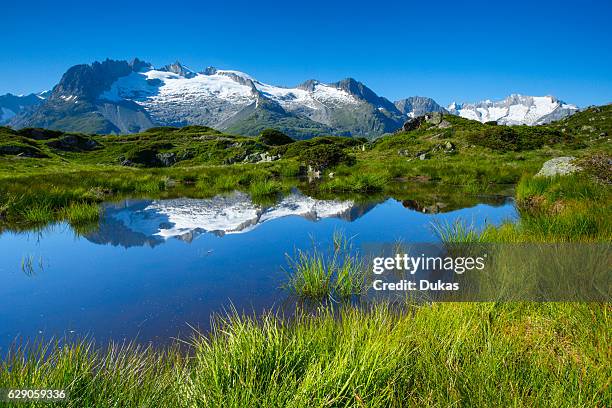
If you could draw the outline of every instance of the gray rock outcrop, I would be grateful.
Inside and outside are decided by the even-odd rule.
[[[572,163],[576,158],[570,156],[566,157],[559,157],[551,159],[545,162],[540,170],[535,176],[542,177],[553,177],[559,175],[566,175],[574,173],[583,170],[578,166]]]

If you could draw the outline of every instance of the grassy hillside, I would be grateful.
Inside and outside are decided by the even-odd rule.
[[[94,135],[67,133],[40,129],[0,129],[0,217],[15,221],[25,217],[29,203],[45,203],[44,214],[62,214],[64,208],[73,204],[94,204],[102,200],[129,195],[169,195],[178,194],[200,196],[238,189],[273,198],[276,194],[298,184],[312,195],[384,192],[392,181],[416,183],[430,181],[442,186],[459,186],[467,193],[481,193],[493,190],[497,184],[515,184],[525,174],[534,174],[547,159],[570,154],[588,161],[596,155],[601,166],[612,153],[609,133],[612,120],[612,105],[590,109],[548,126],[495,126],[448,115],[423,122],[415,130],[387,135],[375,140],[326,136],[279,145],[258,137],[237,136],[198,126],[154,128],[142,133],[126,135]],[[319,171],[312,183],[305,182],[308,167]]]
[[[590,109],[550,125],[542,126],[500,126],[485,124],[451,115],[442,117],[447,126],[440,126],[426,121],[413,131],[390,134],[368,143],[365,139],[357,139],[360,143],[343,141],[338,137],[295,142],[290,151],[300,151],[302,147],[320,143],[330,145],[329,140],[336,140],[343,149],[349,148],[358,161],[383,162],[387,164],[399,164],[417,159],[425,152],[425,160],[452,162],[453,158],[479,157],[492,160],[491,166],[496,166],[495,158],[502,158],[506,161],[525,161],[535,156],[544,157],[570,151],[580,154],[594,150],[600,150],[609,153],[611,148],[610,135],[612,124],[612,107],[609,105]],[[267,145],[256,138],[223,133],[210,128],[199,126],[188,126],[181,128],[153,128],[139,134],[102,136],[30,129],[15,131],[9,128],[0,128],[0,154],[2,168],[7,169],[13,164],[17,167],[30,164],[26,157],[46,158],[35,163],[39,166],[47,166],[59,161],[72,164],[119,165],[126,159],[147,150],[151,153],[171,153],[177,157],[171,164],[133,163],[138,166],[147,167],[214,165],[240,163],[248,154],[268,152],[272,155],[280,153],[283,159],[296,158],[295,153],[284,157],[282,149]],[[91,147],[75,146],[60,141],[69,136],[90,140]],[[419,167],[414,162],[409,167]]]

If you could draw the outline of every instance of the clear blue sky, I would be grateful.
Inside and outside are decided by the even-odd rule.
[[[265,82],[281,85],[294,85],[310,78],[331,82],[350,76],[362,81],[379,94],[393,100],[412,95],[431,96],[440,103],[502,98],[510,93],[551,94],[581,106],[612,102],[612,1],[479,1],[373,1],[369,2],[320,0],[304,2],[149,0],[145,2],[127,0],[96,2],[55,0],[51,1],[4,1],[1,7],[2,33],[0,43],[0,92],[27,93],[51,88],[70,65],[108,58],[129,59],[137,56],[158,66],[177,60],[199,70],[209,65],[244,71]]]

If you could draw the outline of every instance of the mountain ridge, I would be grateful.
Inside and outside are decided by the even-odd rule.
[[[512,94],[501,100],[493,101],[488,99],[480,102],[458,104],[454,102],[447,107],[448,112],[469,119],[476,120],[482,122],[494,121],[500,124],[509,125],[518,125],[522,124],[533,125],[537,125],[549,123],[563,118],[569,116],[578,111],[578,107],[574,105],[568,104],[551,95],[541,96],[532,96],[517,94]]]
[[[32,107],[6,116],[4,123],[16,128],[36,127],[92,133],[134,133],[156,126],[202,125],[247,135],[255,135],[265,128],[274,127],[296,138],[306,138],[326,134],[346,136],[375,137],[398,130],[406,120],[431,112],[448,112],[431,98],[414,96],[393,102],[377,94],[363,83],[350,77],[331,83],[310,79],[294,87],[285,87],[266,84],[243,72],[220,69],[210,66],[199,72],[177,62],[158,68],[138,58],[128,61],[108,59],[90,64],[80,64],[69,68],[48,96]],[[447,111],[463,116],[475,112],[470,118],[481,119],[492,115],[478,115],[480,106],[466,104],[457,109]],[[557,111],[545,111],[549,118],[536,117],[536,121],[560,118],[576,111],[564,108]]]

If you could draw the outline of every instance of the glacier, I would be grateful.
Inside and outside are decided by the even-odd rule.
[[[449,112],[465,118],[479,121],[483,123],[490,121],[495,121],[500,124],[505,125],[536,125],[548,123],[570,115],[578,111],[578,107],[574,105],[568,104],[552,96],[528,96],[517,94],[513,94],[502,100],[496,101],[487,100],[475,103],[458,104],[454,102],[450,104],[447,108]]]

